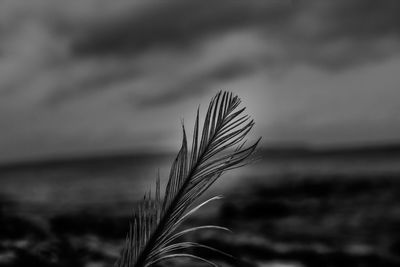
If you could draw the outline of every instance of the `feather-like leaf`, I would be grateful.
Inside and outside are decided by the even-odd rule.
[[[151,266],[160,261],[176,257],[186,257],[201,261],[213,266],[217,266],[216,264],[200,257],[190,254],[172,252],[190,247],[202,247],[217,251],[212,248],[192,242],[173,243],[180,237],[187,233],[203,229],[229,230],[218,226],[200,226],[177,232],[178,228],[185,219],[204,205],[221,197],[214,197],[200,204],[193,208],[195,201],[226,171],[245,165],[249,157],[254,151],[260,139],[252,145],[245,147],[245,137],[253,127],[254,123],[248,115],[243,115],[245,108],[238,109],[240,99],[229,92],[220,92],[210,101],[201,131],[199,125],[199,109],[198,107],[194,128],[191,149],[189,154],[185,128],[182,124],[183,138],[182,145],[172,165],[163,201],[160,196],[160,182],[157,178],[156,191],[154,198],[150,193],[146,195],[136,210],[120,259],[116,262],[115,267],[144,267]]]

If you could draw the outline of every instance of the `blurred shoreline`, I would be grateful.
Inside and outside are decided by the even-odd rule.
[[[347,145],[323,145],[319,146],[303,145],[290,145],[266,146],[259,148],[257,154],[263,158],[274,159],[284,159],[297,158],[310,159],[327,157],[331,158],[336,157],[342,158],[349,157],[400,157],[400,142],[398,143],[382,143]],[[93,153],[65,156],[51,156],[36,157],[32,159],[26,159],[6,161],[0,161],[0,171],[4,171],[25,168],[30,168],[33,170],[39,168],[52,167],[56,168],[74,165],[86,166],[90,165],[103,166],[105,163],[107,168],[111,166],[116,162],[121,163],[136,161],[146,162],[147,161],[155,161],[167,158],[173,158],[176,152],[157,152],[153,151],[149,152],[124,152],[112,151],[114,152]]]
[[[140,199],[144,193],[153,187],[156,175],[160,171],[163,186],[167,179],[170,165],[174,157],[173,154],[140,153],[134,154],[126,154],[85,156],[72,158],[18,162],[0,165],[0,194],[20,204],[21,210],[30,211],[34,213],[46,210],[51,213],[61,209],[68,211],[71,209],[101,206],[111,211],[116,204],[125,212],[130,208],[131,204]],[[249,183],[260,183],[264,185],[271,185],[285,181],[280,181],[287,176],[296,177],[300,179],[311,175],[318,176],[322,179],[326,176],[338,175],[347,179],[361,178],[372,179],[377,176],[393,177],[394,180],[400,172],[400,145],[361,146],[334,148],[316,148],[300,146],[262,148],[256,153],[257,161],[244,168],[227,174],[225,178],[217,183],[215,191],[221,190],[227,194],[236,184]],[[247,177],[244,181],[243,176]]]
[[[400,240],[400,147],[365,147],[353,149],[314,150],[301,148],[265,149],[258,151],[259,159],[256,163],[225,175],[210,191],[207,195],[224,194],[224,199],[214,205],[207,206],[188,221],[184,227],[202,224],[216,224],[231,228],[235,234],[229,236],[208,232],[192,235],[187,238],[219,248],[236,256],[241,261],[233,262],[217,255],[206,255],[226,266],[256,267],[271,266],[275,263],[285,267],[350,266],[354,267],[399,266]],[[16,164],[0,168],[0,266],[15,267],[35,262],[32,266],[110,266],[118,255],[135,205],[154,184],[158,167],[164,184],[173,155],[151,155],[145,154],[95,157],[34,163]]]

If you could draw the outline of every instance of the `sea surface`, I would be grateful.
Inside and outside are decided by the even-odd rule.
[[[258,160],[248,166],[225,174],[211,189],[204,198],[216,195],[224,195],[223,199],[204,208],[182,227],[204,224],[214,224],[226,226],[233,230],[233,234],[221,234],[208,231],[190,235],[186,238],[217,247],[234,255],[235,259],[204,251],[193,252],[212,259],[222,266],[288,267],[339,266],[400,266],[400,153],[395,152],[366,153],[269,153],[264,151],[258,155]],[[129,156],[100,157],[7,165],[0,167],[0,266],[111,266],[119,254],[135,204],[142,198],[144,193],[153,190],[158,172],[165,187],[173,155],[139,155]],[[185,262],[167,262],[165,266],[203,266]]]

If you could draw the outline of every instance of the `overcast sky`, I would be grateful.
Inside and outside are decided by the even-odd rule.
[[[176,151],[180,138],[180,122],[183,117],[189,127],[198,104],[205,108],[210,98],[220,89],[231,90],[239,95],[256,121],[254,135],[263,136],[263,144],[302,144],[323,145],[397,142],[400,137],[400,1],[357,0],[307,1],[288,0],[252,1],[221,0],[209,2],[201,0],[148,0],[144,1],[120,0],[82,0],[78,1],[52,0],[1,0],[0,6],[0,161],[11,161],[42,157],[51,157],[119,151],[137,151],[147,147],[153,150]]]

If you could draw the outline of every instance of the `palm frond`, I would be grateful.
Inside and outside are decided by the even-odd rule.
[[[146,195],[136,210],[121,256],[114,267],[148,267],[166,259],[182,257],[198,260],[213,266],[218,265],[195,255],[184,253],[175,253],[190,247],[201,247],[216,250],[200,244],[187,242],[175,243],[178,238],[187,233],[204,229],[229,230],[218,226],[201,226],[177,232],[177,229],[185,219],[204,205],[221,197],[214,197],[198,205],[193,208],[194,203],[225,171],[243,166],[254,151],[260,139],[250,146],[245,147],[245,138],[255,123],[247,115],[243,115],[245,108],[238,109],[241,101],[237,96],[227,92],[219,92],[210,102],[205,118],[201,133],[199,126],[199,109],[198,109],[194,127],[192,145],[189,153],[185,129],[183,125],[183,139],[181,148],[172,165],[163,201],[160,196],[160,180],[157,178],[156,192],[153,198],[150,193]]]

